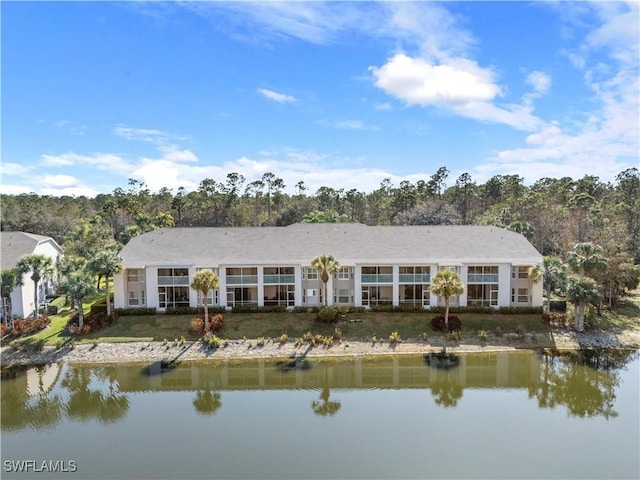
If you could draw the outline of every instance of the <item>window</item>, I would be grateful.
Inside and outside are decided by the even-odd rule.
[[[393,283],[393,268],[390,266],[363,266],[362,269],[361,281],[364,283]]]
[[[353,269],[350,267],[340,267],[338,273],[338,279],[347,280],[353,278]]]
[[[528,288],[518,288],[517,291],[517,303],[528,303],[529,301],[529,295]]]
[[[131,306],[138,306],[145,305],[145,298],[144,291],[129,291],[128,305]]]
[[[303,267],[302,275],[304,280],[318,280],[318,270],[314,268],[308,267]]]
[[[334,292],[334,303],[339,304],[353,304],[353,291],[349,289],[336,289]]]
[[[142,272],[140,270],[136,269],[128,269],[127,272],[127,282],[132,283],[136,283],[140,281],[142,276]]]
[[[514,266],[516,267],[512,267],[512,278],[524,279],[528,279],[529,277],[529,267],[527,266]]]
[[[469,266],[467,270],[467,283],[497,283],[499,279],[498,271],[499,272],[498,266]]]
[[[400,305],[417,305],[428,306],[430,303],[430,297],[429,286],[427,285],[415,284],[417,285],[402,285],[400,288]]]
[[[467,305],[471,306],[483,307],[498,306],[498,284],[469,284],[467,288]]]
[[[189,287],[177,286],[159,286],[158,289],[159,308],[176,307],[189,307]]]

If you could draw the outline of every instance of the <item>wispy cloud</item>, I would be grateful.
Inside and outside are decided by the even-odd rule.
[[[282,93],[276,92],[275,91],[263,88],[257,88],[257,92],[269,99],[279,103],[294,103],[298,100],[293,96]]]
[[[187,140],[189,137],[178,135],[157,129],[139,128],[133,128],[119,123],[113,130],[114,135],[130,140],[147,142],[157,144],[165,144],[172,141]]]

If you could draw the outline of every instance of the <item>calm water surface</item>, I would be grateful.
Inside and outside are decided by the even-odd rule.
[[[78,366],[54,365],[4,374],[1,393],[1,436],[2,478],[162,478],[555,478],[640,478],[639,362],[637,353],[602,353],[574,359],[545,357],[528,351],[463,355],[458,367],[446,370],[430,367],[422,356],[396,356],[317,361],[305,369],[287,369],[272,360],[213,363],[186,363],[171,371],[161,371],[158,365]]]

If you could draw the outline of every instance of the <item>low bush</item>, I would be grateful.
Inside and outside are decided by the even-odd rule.
[[[418,313],[426,311],[424,307],[420,305],[396,305],[398,306],[390,305],[376,305],[371,307],[371,312],[395,312]]]
[[[9,327],[10,329],[9,333],[13,336],[27,336],[35,333],[44,329],[50,324],[50,320],[48,316],[40,316],[37,318],[32,320],[14,319],[13,322],[13,328]]]
[[[448,322],[448,331],[445,327],[445,319],[444,315],[437,315],[431,319],[431,325],[434,330],[444,332],[460,332],[462,329],[462,323],[459,317],[455,315],[449,315]]]
[[[503,314],[510,314],[514,315],[521,314],[538,314],[542,313],[542,307],[532,307],[523,306],[519,307],[501,307],[498,309],[498,313]]]
[[[101,329],[111,325],[117,323],[119,319],[119,315],[114,312],[110,317],[105,313],[90,313],[83,318],[83,327],[79,328],[79,317],[76,312],[70,319],[67,325],[67,330],[73,335],[85,335],[89,333],[98,331]]]
[[[296,306],[292,309],[294,313],[318,313],[319,309],[319,307],[317,306],[313,306],[309,307],[305,306]]]
[[[568,317],[566,313],[553,312],[549,313],[544,313],[542,316],[542,321],[549,325],[553,325],[565,327],[568,323]]]
[[[170,315],[204,315],[204,307],[167,307],[165,313],[165,314]],[[209,306],[208,309],[209,314],[218,313],[222,313],[226,312],[226,308],[221,306]],[[155,314],[155,310],[153,313]]]
[[[338,309],[333,306],[322,306],[316,316],[316,321],[320,322],[325,324],[330,323],[337,321],[338,315]]]
[[[395,331],[391,333],[389,337],[389,342],[392,344],[396,344],[401,343],[401,338],[400,334],[396,331]]]
[[[204,317],[196,317],[191,320],[190,325],[190,329],[191,333],[197,336],[208,335],[208,334],[212,335],[221,331],[224,325],[224,314],[218,313],[209,317],[209,327],[207,331],[205,331],[204,321]]]

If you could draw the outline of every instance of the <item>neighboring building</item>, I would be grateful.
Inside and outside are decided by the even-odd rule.
[[[15,231],[1,231],[0,236],[0,268],[5,269],[14,268],[22,257],[32,254],[41,254],[52,258],[55,266],[58,258],[63,254],[61,247],[50,237]],[[34,284],[31,278],[31,272],[23,275],[23,285],[15,288],[11,295],[11,307],[12,315],[23,318],[30,315],[35,311],[34,300]],[[54,278],[44,278],[39,282],[38,291],[38,305],[42,304],[48,295],[54,294]],[[0,308],[0,316],[3,310]],[[2,302],[0,297],[0,307]]]
[[[542,283],[533,284],[528,277],[528,268],[542,262],[542,255],[520,234],[493,226],[366,226],[361,224],[319,223],[315,224],[296,224],[284,227],[186,228],[164,228],[135,237],[121,250],[124,269],[114,277],[114,303],[116,308],[151,307],[161,312],[170,306],[201,306],[200,294],[189,287],[190,281],[199,270],[210,269],[220,277],[219,289],[211,293],[209,304],[230,307],[238,305],[283,305],[287,307],[321,305],[323,288],[319,273],[309,266],[313,257],[323,254],[334,255],[342,267],[328,282],[328,304],[371,307],[380,304],[430,306],[443,304],[443,300],[430,291],[431,278],[440,270],[449,269],[458,273],[465,286],[464,293],[451,301],[451,305],[493,307],[542,305]]]

